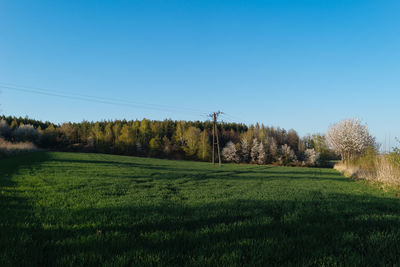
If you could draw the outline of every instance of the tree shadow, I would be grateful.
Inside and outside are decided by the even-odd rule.
[[[301,201],[259,201],[242,199],[231,202],[220,202],[203,205],[184,205],[166,201],[163,205],[130,206],[121,208],[97,208],[78,210],[68,210],[62,212],[68,220],[60,222],[50,229],[37,229],[35,245],[30,248],[38,255],[30,260],[33,265],[59,265],[68,262],[72,265],[166,265],[170,266],[213,265],[255,266],[266,265],[372,265],[394,264],[400,261],[398,238],[400,234],[399,200],[393,199],[355,196],[337,194],[324,198]],[[38,256],[46,254],[46,262]],[[83,259],[76,255],[84,255]]]
[[[332,194],[310,191],[300,199],[284,200],[237,199],[230,201],[215,200],[203,203],[168,199],[151,205],[146,201],[113,206],[112,202],[106,207],[94,207],[85,209],[48,207],[35,214],[38,210],[23,194],[23,188],[22,190],[0,195],[0,265],[7,266],[169,266],[231,266],[334,265],[394,265],[400,262],[400,229],[400,200],[391,198],[375,197],[370,195]],[[57,160],[44,153],[37,153],[17,159],[0,160],[0,191],[17,190],[17,185],[12,178],[13,174],[36,169],[41,162]],[[254,177],[248,179],[304,179],[288,168],[287,172],[276,171],[272,168],[261,169],[253,172]],[[246,170],[221,170],[220,176],[212,178],[218,170],[209,171],[198,169],[198,176],[207,179],[229,179],[246,175]],[[165,166],[155,166],[168,169],[152,169],[156,175],[150,179],[159,179],[163,172],[169,169],[168,180],[180,173],[186,173],[190,179],[190,169]],[[341,176],[333,173],[329,179],[347,181]],[[140,179],[134,174],[126,174],[126,179]],[[134,168],[146,168],[145,164],[139,164]],[[306,176],[308,171],[304,169],[300,176]],[[79,160],[67,162],[78,163],[88,162]],[[268,172],[272,173],[271,177],[265,176]]]
[[[273,166],[260,166],[260,168],[255,168],[255,166],[250,166],[244,170],[242,165],[235,166],[230,164],[228,168],[205,169],[204,165],[190,169],[186,167],[177,166],[170,164],[161,165],[135,162],[116,161],[104,160],[62,159],[56,158],[51,161],[81,164],[106,165],[130,169],[133,174],[139,169],[142,171],[147,170],[152,171],[151,176],[160,179],[166,179],[171,180],[185,178],[189,178],[198,180],[213,179],[215,180],[230,179],[263,180],[270,179],[283,179],[296,180],[300,179],[333,181],[338,182],[348,182],[348,179],[344,178],[339,172],[334,171],[327,173],[326,169],[322,171],[317,168],[299,168],[295,171],[290,168],[287,169]],[[123,175],[118,178],[141,178],[141,176],[131,175]],[[240,167],[242,169],[236,169],[236,167]]]
[[[17,182],[13,180],[13,175],[25,170],[33,171],[40,163],[49,159],[49,155],[44,152],[32,152],[32,153],[4,158],[0,160],[0,266],[14,265],[29,266],[30,260],[37,257],[37,251],[27,249],[26,245],[33,242],[36,231],[40,229],[38,222],[35,217],[32,207],[28,199],[23,196],[23,192],[17,189]]]

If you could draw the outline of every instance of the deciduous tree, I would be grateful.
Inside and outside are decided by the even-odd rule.
[[[295,154],[291,147],[289,145],[285,144],[281,146],[280,153],[280,161],[281,161],[283,165],[287,165],[292,162],[293,162],[297,159]]]
[[[211,150],[209,139],[209,135],[207,131],[208,130],[203,130],[200,135],[200,138],[198,152],[198,158],[204,161],[209,159]]]
[[[340,154],[343,161],[347,161],[356,158],[364,153],[368,147],[374,147],[375,143],[375,139],[370,134],[367,125],[362,125],[359,119],[346,119],[329,127],[327,134],[327,140],[329,145],[336,153]]]
[[[200,134],[200,129],[197,128],[193,126],[190,126],[184,133],[183,138],[184,136],[184,142],[183,149],[188,157],[192,157],[197,154],[199,140]]]
[[[222,156],[225,161],[230,162],[239,162],[239,157],[237,151],[237,150],[234,143],[230,141],[229,141],[226,146],[222,149]]]

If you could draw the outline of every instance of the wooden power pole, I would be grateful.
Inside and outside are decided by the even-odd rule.
[[[217,120],[219,115],[223,114],[223,112],[219,111],[218,112],[214,112],[210,114],[209,113],[209,117],[213,119],[213,131],[212,158],[212,163],[215,164],[215,146],[217,146],[217,150],[219,162],[219,166],[221,166],[221,157],[219,143],[218,131],[217,124]]]

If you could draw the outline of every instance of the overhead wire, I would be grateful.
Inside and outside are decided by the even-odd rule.
[[[85,98],[96,99],[104,101],[113,101],[144,106],[152,106],[150,107],[177,109],[176,105],[174,107],[167,105],[153,104],[133,101],[122,99],[107,97],[108,98],[91,95],[81,94],[74,93],[73,96],[83,97]],[[41,92],[56,94],[60,94],[70,96],[71,94],[72,93],[59,92],[61,91],[47,90],[42,88],[26,86],[19,85],[8,83],[0,82],[0,86],[4,86],[11,87],[16,89],[33,90]],[[179,107],[179,109],[186,110],[188,110],[198,112],[205,112],[205,110],[196,109],[192,108],[184,107]]]
[[[159,104],[150,103],[146,103],[117,98],[96,96],[78,93],[69,93],[58,91],[45,89],[37,87],[28,86],[20,85],[12,83],[4,82],[0,81],[0,88],[8,90],[24,92],[35,94],[38,94],[68,99],[92,102],[119,106],[123,106],[138,109],[149,109],[167,112],[186,113],[202,117],[208,120],[210,119],[208,111],[199,109],[185,107],[181,107]],[[223,119],[234,122],[236,120],[242,120],[237,117],[224,112],[220,114],[225,117]]]
[[[232,120],[236,121],[240,121],[244,120],[240,118],[231,114],[225,112],[221,115],[224,116],[231,119]]]
[[[108,98],[96,96],[81,94],[74,94],[56,91],[45,90],[41,88],[33,87],[22,86],[8,83],[0,82],[0,88],[8,90],[18,91],[51,96],[59,97],[64,98],[75,100],[79,100],[99,103],[130,107],[133,108],[137,108],[152,109],[162,111],[176,112],[183,113],[181,112],[189,113],[197,115],[200,113],[204,113],[207,111],[190,108],[162,105],[137,102],[113,98]]]

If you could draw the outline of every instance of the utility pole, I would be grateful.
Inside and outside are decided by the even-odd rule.
[[[215,164],[215,146],[217,146],[218,157],[219,161],[219,166],[221,166],[221,156],[220,152],[219,141],[217,125],[217,120],[219,115],[223,114],[223,112],[219,111],[218,112],[214,112],[210,114],[209,113],[209,117],[213,119],[213,132],[212,157],[212,163]],[[216,143],[215,141],[216,139]]]

